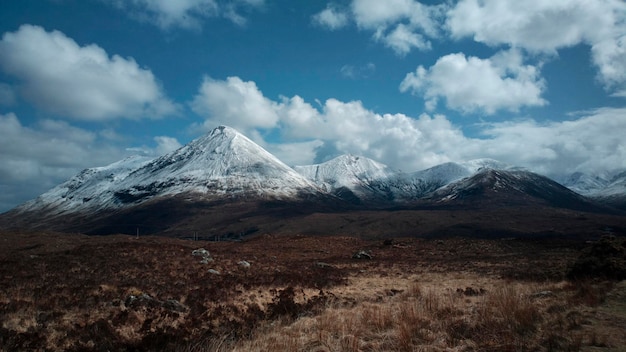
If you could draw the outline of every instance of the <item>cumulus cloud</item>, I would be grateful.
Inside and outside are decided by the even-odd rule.
[[[205,77],[197,94],[191,103],[192,110],[207,119],[206,125],[208,129],[220,124],[228,125],[238,129],[245,133],[250,133],[251,129],[258,128],[269,128],[275,126],[279,118],[276,111],[276,103],[266,98],[258,88],[255,83],[251,81],[245,82],[238,77],[229,77],[224,81]]]
[[[332,30],[344,27],[352,20],[360,30],[373,32],[372,38],[393,50],[399,56],[404,56],[414,49],[423,50],[430,50],[431,44],[427,38],[438,37],[441,31],[441,19],[445,12],[446,5],[440,5],[428,6],[414,0],[390,0],[386,1],[370,0],[352,0],[348,11],[341,10],[333,4],[329,4],[325,9],[313,16],[313,22]]]
[[[415,72],[408,73],[400,85],[400,91],[423,95],[426,102],[426,108],[431,110],[435,108],[439,99],[444,98],[448,108],[460,111],[465,113],[481,111],[487,114],[492,114],[501,109],[516,111],[523,106],[541,106],[547,103],[541,96],[546,87],[537,67],[523,64],[521,54],[513,49],[505,52],[501,52],[488,59],[481,59],[473,56],[467,57],[462,53],[452,54],[441,57],[433,66],[427,69],[420,65]]]
[[[335,30],[346,26],[349,22],[347,13],[343,10],[339,9],[336,5],[332,4],[328,4],[326,8],[320,12],[312,16],[312,22],[317,25],[330,30]]]
[[[46,111],[80,120],[99,121],[118,118],[160,117],[177,113],[177,106],[166,98],[160,86],[151,71],[140,67],[132,58],[125,59],[117,55],[110,56],[101,48],[95,44],[81,46],[61,32],[57,31],[49,32],[38,26],[22,25],[18,31],[5,33],[0,42],[0,67],[6,73],[15,77],[19,81],[18,90],[21,96]]]
[[[384,43],[384,45],[390,48],[399,56],[404,56],[415,48],[423,51],[431,49],[431,43],[418,33],[413,32],[411,28],[403,24],[399,24],[394,29],[387,33],[386,34],[382,28],[377,30],[374,36],[375,39]]]
[[[217,103],[224,100],[220,97],[232,95],[233,86],[248,87],[248,94],[238,94],[237,99],[238,105],[259,106],[270,118],[260,127],[251,109],[238,117],[242,119],[251,119],[249,123],[240,123],[248,128],[253,139],[291,165],[299,165],[322,161],[339,154],[348,153],[369,157],[405,171],[415,171],[449,161],[461,161],[487,157],[548,174],[581,171],[625,168],[626,164],[626,146],[620,132],[626,130],[625,109],[602,109],[586,112],[566,121],[543,124],[531,119],[511,122],[486,124],[477,127],[482,131],[481,138],[471,138],[444,116],[424,114],[414,117],[401,114],[381,114],[368,109],[359,101],[344,102],[331,98],[320,104],[313,105],[299,96],[287,97],[274,101],[264,97],[254,82],[245,82],[238,78],[230,78],[225,81],[212,81],[213,94],[204,96],[205,100],[215,96]],[[280,140],[267,143],[263,136],[269,133]],[[207,125],[216,122],[208,118]]]
[[[209,0],[132,0],[128,1],[124,0],[103,0],[103,1],[123,10],[135,19],[145,22],[151,23],[165,30],[177,27],[185,29],[199,30],[202,26],[202,22],[207,19],[217,17],[223,17],[238,25],[245,25],[247,20],[241,13],[256,8],[262,8],[264,5],[264,0],[237,0],[233,1]]]
[[[598,70],[598,77],[607,89],[623,89],[626,82],[626,2],[619,0],[599,0],[595,1],[577,0],[559,0],[553,1],[531,0],[527,1],[505,0],[461,0],[447,14],[447,26],[451,34],[456,38],[471,37],[476,41],[492,46],[507,45],[517,48],[522,48],[532,52],[541,52],[556,53],[558,49],[583,44],[591,45],[592,59]]]

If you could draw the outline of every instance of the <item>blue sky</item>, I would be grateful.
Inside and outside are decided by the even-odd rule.
[[[489,157],[553,176],[576,171],[593,172],[626,168],[626,3],[621,0],[525,0],[461,0],[457,1],[373,0],[325,1],[248,0],[25,0],[0,2],[0,212],[40,194],[87,167],[102,166],[133,154],[161,156],[222,123],[238,129],[290,165],[317,163],[344,153],[363,155],[405,171],[415,171],[444,162]]]

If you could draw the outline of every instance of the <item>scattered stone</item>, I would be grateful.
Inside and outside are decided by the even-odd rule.
[[[317,267],[322,268],[332,268],[334,267],[330,264],[323,262],[317,262],[316,265]]]
[[[214,269],[210,269],[207,271],[211,274],[218,275],[220,275],[220,272]]]
[[[179,312],[185,312],[189,309],[178,301],[173,299],[162,301],[156,299],[145,293],[143,293],[139,295],[129,295],[124,302],[126,307],[136,309],[140,307],[154,308],[158,308],[160,307],[170,311]]]
[[[168,310],[178,312],[184,312],[188,311],[188,308],[180,303],[179,301],[173,299],[169,299],[162,303],[162,307]]]
[[[198,256],[202,258],[200,262],[200,263],[204,264],[208,264],[208,263],[213,261],[213,259],[210,254],[209,251],[203,248],[202,248],[192,251],[192,255],[194,256]]]
[[[360,250],[351,257],[354,259],[365,259],[370,260],[373,258],[371,254],[371,253],[368,252],[364,250]]]
[[[238,262],[238,265],[243,268],[246,269],[250,268],[251,264],[247,261],[243,260]]]
[[[534,293],[529,296],[532,299],[538,299],[552,297],[556,295],[551,291],[547,291],[549,290],[545,291],[542,291]]]
[[[198,249],[194,250],[193,249],[192,254],[193,256],[210,257],[210,255],[209,251],[203,248]]]

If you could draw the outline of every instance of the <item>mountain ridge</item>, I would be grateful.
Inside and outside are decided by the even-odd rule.
[[[280,231],[281,225],[271,225],[287,217],[304,218],[316,213],[339,213],[391,209],[439,209],[447,207],[458,209],[468,205],[549,207],[602,213],[609,210],[545,177],[492,159],[477,159],[459,163],[449,162],[411,173],[401,172],[366,157],[351,155],[344,155],[320,164],[290,167],[246,137],[230,127],[220,126],[180,148],[159,158],[130,157],[106,166],[87,169],[40,196],[0,216],[0,227],[15,226],[49,228],[102,234],[128,230],[135,224],[150,224],[159,232],[201,227],[231,233],[251,233],[260,230],[259,223],[274,231]],[[626,182],[616,182],[617,194],[622,186],[626,190]],[[121,227],[114,224],[128,224]]]

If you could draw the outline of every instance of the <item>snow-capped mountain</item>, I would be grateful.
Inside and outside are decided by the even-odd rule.
[[[427,169],[411,173],[400,172],[380,163],[362,156],[342,155],[324,163],[312,165],[294,167],[294,169],[315,183],[321,188],[342,198],[353,202],[368,201],[405,202],[419,199],[441,187],[463,178],[470,176],[482,169],[488,168],[497,169],[511,169],[509,165],[490,159],[478,159],[460,163],[449,162]]]
[[[304,194],[315,194],[320,192],[314,184],[283,163],[271,154],[232,128],[221,126],[171,153],[152,160],[141,157],[131,157],[107,166],[87,169],[69,180],[16,209],[19,212],[44,210],[52,214],[117,209],[142,203],[150,199],[183,193],[200,197],[224,197],[228,198],[257,197],[265,199],[275,199],[296,198]]]
[[[416,209],[435,206],[462,209],[468,205],[481,205],[482,209],[500,209],[509,205],[513,212],[519,206],[565,208],[587,211],[606,211],[588,200],[547,178],[491,159],[479,159],[466,162],[450,162],[412,173],[404,173],[362,156],[344,155],[320,164],[290,168],[264,149],[232,128],[221,126],[173,152],[154,159],[143,157],[130,157],[107,166],[87,169],[65,182],[38,197],[0,216],[0,228],[48,229],[99,234],[133,232],[141,227],[143,231],[179,236],[190,231],[207,230],[230,235],[254,233],[263,225],[264,231],[286,231],[296,228],[308,233],[317,221],[335,213],[378,210],[391,208]],[[594,190],[594,197],[617,205],[626,203],[626,173],[612,174],[610,180],[572,176],[570,187],[585,185],[585,190]],[[276,221],[305,217],[303,224],[286,226]]]
[[[619,208],[626,209],[626,170],[618,170],[610,172],[605,172],[590,173],[576,172],[572,174],[555,178],[559,183],[580,194],[603,203]]]
[[[375,186],[378,185],[388,183],[398,177],[399,173],[387,166],[366,157],[349,155],[342,155],[331,160],[320,164],[301,166],[294,166],[295,170],[312,181],[321,188],[342,198],[352,201],[359,201],[365,199],[377,198],[383,196],[384,191]]]

